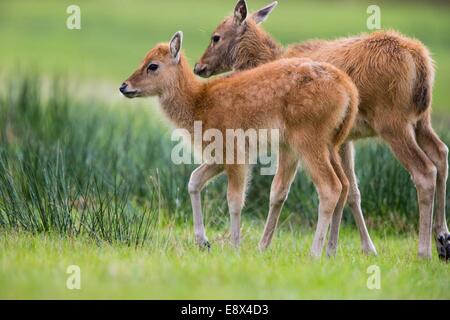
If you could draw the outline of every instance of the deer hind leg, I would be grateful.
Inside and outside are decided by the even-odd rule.
[[[339,234],[340,225],[342,218],[343,211],[347,200],[349,189],[349,181],[346,174],[343,169],[340,156],[336,150],[330,150],[331,162],[332,166],[340,181],[342,186],[342,189],[338,203],[333,214],[330,231],[330,235],[327,250],[327,256],[335,256],[337,249]]]
[[[219,165],[215,164],[202,164],[196,169],[192,172],[188,186],[188,188],[191,200],[193,212],[194,229],[195,237],[197,244],[202,248],[210,248],[210,245],[206,236],[203,220],[201,206],[201,191],[208,182],[209,181],[218,175],[223,172],[223,167]]]
[[[280,214],[285,201],[289,193],[290,187],[295,177],[298,163],[298,158],[289,148],[280,148],[278,156],[278,164],[277,171],[272,182],[270,194],[270,200],[269,211],[263,235],[259,245],[260,250],[265,250],[270,244],[279,219]]]
[[[241,211],[244,205],[245,199],[245,193],[246,189],[247,179],[248,165],[233,165],[226,168],[228,179],[227,199],[229,210],[230,215],[231,235],[231,239],[232,245],[236,248],[238,248],[240,244],[240,223]]]
[[[436,206],[435,211],[436,213],[434,229],[436,237],[436,244],[440,259],[450,260],[450,236],[446,220],[446,186],[448,175],[448,148],[439,138],[431,126],[429,119],[423,119],[417,124],[416,131],[416,138],[419,145],[436,167],[437,171],[436,188],[436,194],[435,198],[436,202]]]
[[[302,156],[303,162],[310,175],[319,195],[319,210],[317,226],[311,250],[311,255],[314,257],[321,257],[324,243],[332,217],[334,211],[339,201],[342,189],[342,185],[331,163],[330,154],[328,148],[323,149],[318,149],[302,150]]]
[[[396,123],[394,124],[377,130],[382,138],[389,144],[393,152],[397,158],[410,173],[417,189],[420,216],[419,221],[419,246],[418,253],[420,257],[427,258],[431,258],[432,223],[433,207],[433,201],[435,192],[437,169],[417,143],[413,127],[409,124]]]
[[[340,153],[343,169],[349,182],[349,192],[347,202],[351,210],[360,234],[362,251],[366,254],[378,255],[376,249],[372,241],[366,226],[361,206],[361,197],[355,172],[354,159],[354,147],[353,142],[348,141],[341,146]],[[330,241],[339,228],[334,226],[335,223],[340,223],[341,218],[337,217],[334,213],[330,234]],[[336,240],[337,236],[335,236]]]

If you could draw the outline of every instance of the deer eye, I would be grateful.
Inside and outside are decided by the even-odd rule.
[[[218,35],[214,35],[212,38],[212,42],[214,43],[218,43],[220,39],[220,36]]]
[[[159,65],[157,64],[152,63],[148,66],[147,71],[156,71],[159,67]]]

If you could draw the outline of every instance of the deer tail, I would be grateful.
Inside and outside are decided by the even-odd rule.
[[[434,68],[433,61],[427,49],[420,43],[416,43],[411,46],[410,52],[414,61],[416,73],[416,77],[415,82],[413,88],[412,99],[414,106],[419,114],[424,112],[431,106],[432,94],[432,89],[434,78]]]

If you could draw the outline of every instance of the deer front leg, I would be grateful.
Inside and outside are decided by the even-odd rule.
[[[201,164],[197,169],[192,172],[188,186],[190,196],[192,205],[195,238],[198,245],[202,248],[210,248],[210,245],[206,236],[203,220],[201,206],[201,191],[208,182],[209,181],[224,171],[222,165],[212,164]]]
[[[231,239],[232,245],[236,248],[238,248],[240,244],[240,221],[241,211],[243,207],[245,200],[245,193],[247,177],[247,165],[235,165],[227,167],[228,185],[227,194],[227,198],[230,216],[231,232]]]

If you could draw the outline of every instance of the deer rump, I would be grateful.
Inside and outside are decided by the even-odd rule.
[[[339,39],[331,41],[319,40],[310,41],[288,47],[284,56],[289,57],[306,57],[319,61],[328,62],[346,72],[352,79],[358,88],[361,99],[360,111],[364,111],[375,104],[404,106],[408,108],[412,107],[415,114],[421,114],[428,110],[431,104],[432,89],[434,78],[434,67],[432,58],[428,50],[420,41],[406,37],[395,31],[380,31],[370,34],[364,34],[359,36]]]

